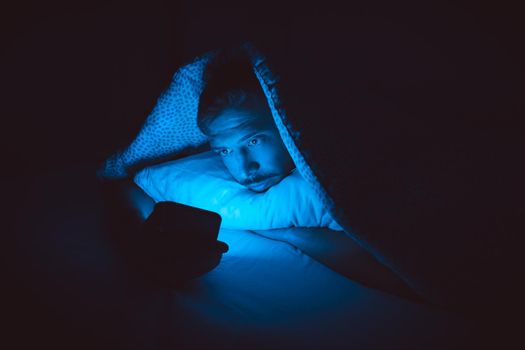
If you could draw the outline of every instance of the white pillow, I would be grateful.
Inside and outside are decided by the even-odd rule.
[[[135,183],[157,202],[162,201],[171,201],[215,212],[221,215],[222,219],[221,228],[233,229],[261,230],[294,227],[325,227],[335,230],[342,230],[323,206],[311,187],[301,176],[297,170],[293,172],[279,183],[262,193],[254,192],[237,183],[229,173],[216,153],[211,151],[156,165],[144,169],[137,173],[134,178]]]

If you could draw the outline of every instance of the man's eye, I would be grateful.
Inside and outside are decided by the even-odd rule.
[[[224,156],[228,155],[230,152],[230,150],[228,149],[222,149],[218,151],[219,155]]]
[[[260,143],[259,139],[255,138],[254,138],[249,141],[249,145],[256,145]]]

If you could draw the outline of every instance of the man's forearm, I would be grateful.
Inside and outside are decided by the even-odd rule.
[[[257,233],[266,237],[287,242],[296,247],[311,257],[337,272],[351,279],[371,287],[377,288],[394,294],[413,299],[418,299],[414,292],[397,276],[389,269],[380,263],[370,254],[363,249],[351,238],[344,233],[327,229],[319,228],[294,228],[279,230],[257,231]]]

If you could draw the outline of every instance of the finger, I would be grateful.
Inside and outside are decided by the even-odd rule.
[[[225,253],[229,250],[229,246],[224,242],[220,241],[216,241],[215,248],[215,250],[221,253]]]

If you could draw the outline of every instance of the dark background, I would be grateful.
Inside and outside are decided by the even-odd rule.
[[[304,13],[343,12],[346,7],[334,8],[331,1],[308,5],[301,3],[269,1],[262,2],[220,1],[127,1],[115,0],[71,1],[52,0],[44,2],[31,1],[2,6],[1,30],[2,134],[3,163],[16,172],[27,174],[83,162],[98,162],[117,148],[125,145],[138,129],[160,93],[167,85],[172,75],[181,64],[208,50],[249,39],[278,52],[286,52],[294,16]],[[393,4],[375,1],[367,4],[352,1],[347,13],[354,16],[356,12],[381,12],[400,22],[405,22],[409,30],[432,42],[453,40],[456,32],[476,42],[491,45],[497,52],[491,60],[493,67],[486,67],[487,79],[491,79],[489,72],[510,66],[506,74],[514,74],[522,54],[521,36],[523,32],[517,6],[510,2],[429,2],[425,5],[404,2]]]
[[[343,7],[333,7],[332,2],[322,1],[317,4],[296,4],[274,0],[262,2],[218,1],[147,1],[101,0],[73,2],[61,0],[43,2],[31,1],[2,6],[0,13],[0,90],[2,114],[2,186],[5,221],[2,239],[5,301],[10,307],[6,317],[17,325],[24,325],[28,319],[40,316],[46,321],[45,312],[32,302],[34,293],[20,287],[21,270],[12,264],[18,254],[12,236],[15,213],[23,218],[25,214],[18,211],[31,180],[47,174],[81,166],[93,167],[118,148],[126,145],[138,130],[160,94],[180,65],[211,49],[235,44],[247,39],[254,41],[270,54],[279,53],[282,72],[291,64],[285,58],[292,39],[297,37],[294,19],[302,13],[314,19],[317,12],[344,13]],[[511,132],[498,134],[489,141],[495,144],[503,141],[514,150],[505,161],[514,164],[510,169],[521,170],[520,114],[523,109],[523,24],[517,2],[482,2],[474,1],[393,3],[385,2],[352,3],[348,13],[355,17],[358,12],[379,12],[405,25],[410,31],[440,48],[448,48],[447,57],[454,58],[455,49],[461,56],[456,57],[463,67],[476,66],[475,72],[485,71],[484,76],[463,87],[467,100],[474,101],[478,93],[492,110],[484,120],[485,126],[497,121],[499,126],[505,125]],[[520,192],[521,183],[499,184]],[[487,112],[482,102],[469,113]],[[451,104],[449,108],[465,108],[462,104]]]
[[[2,148],[5,152],[4,163],[24,173],[32,173],[83,162],[101,161],[117,147],[124,146],[138,129],[176,69],[183,63],[209,50],[256,36],[277,34],[280,19],[287,10],[263,20],[264,14],[275,12],[262,9],[258,15],[249,3],[198,2],[188,1],[106,1],[74,2],[53,0],[45,3],[22,3],[13,8],[2,12],[2,71],[3,129]]]
[[[50,0],[2,3],[0,13],[0,88],[2,119],[0,147],[2,151],[2,225],[0,237],[0,273],[2,320],[7,327],[3,328],[1,346],[14,349],[24,349],[36,346],[52,346],[56,348],[122,348],[155,346],[164,342],[157,332],[162,332],[169,301],[160,293],[139,288],[122,289],[129,280],[115,269],[114,253],[108,245],[107,238],[99,236],[100,228],[85,223],[98,223],[101,205],[94,179],[95,166],[118,148],[130,142],[174,73],[182,64],[207,51],[257,37],[274,37],[275,46],[287,14],[286,8],[281,14],[266,17],[275,10],[269,8],[254,12],[251,3],[220,2],[107,0],[81,1]],[[128,331],[137,326],[136,337]]]

